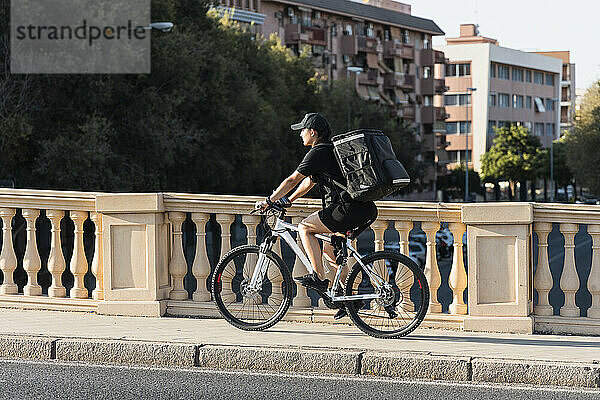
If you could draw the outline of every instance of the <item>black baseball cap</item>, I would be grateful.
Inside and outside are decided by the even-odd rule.
[[[291,130],[301,130],[305,128],[312,129],[319,133],[319,135],[325,139],[327,139],[330,137],[331,131],[328,121],[321,114],[317,113],[307,113],[301,122],[291,125]]]

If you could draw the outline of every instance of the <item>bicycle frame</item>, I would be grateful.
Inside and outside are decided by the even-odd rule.
[[[310,274],[315,272],[310,262],[293,237],[290,232],[298,232],[299,228],[292,224],[288,223],[277,217],[275,227],[271,232],[272,237],[283,239],[285,241],[305,267]],[[263,279],[266,271],[266,257],[265,252],[270,249],[274,241],[267,238],[263,243],[259,252],[259,257],[250,284],[254,288],[258,290],[262,284]],[[377,293],[360,295],[344,296],[335,296],[335,290],[340,282],[342,268],[338,268],[331,288],[327,294],[333,302],[355,300],[368,300],[377,299],[380,297]],[[376,293],[383,286],[387,283],[375,273],[370,265],[366,265],[361,261],[361,257],[357,250],[352,247],[350,239],[346,239],[346,245],[351,255],[371,279],[374,284]],[[331,237],[323,234],[315,234],[317,238],[326,242],[331,243]]]

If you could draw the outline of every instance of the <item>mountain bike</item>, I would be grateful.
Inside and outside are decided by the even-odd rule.
[[[407,335],[419,326],[426,314],[429,303],[429,288],[425,275],[419,266],[407,256],[395,251],[379,251],[361,256],[351,243],[368,225],[349,231],[345,236],[317,234],[318,239],[331,243],[335,250],[336,262],[339,266],[331,287],[325,292],[317,291],[327,307],[334,309],[345,306],[349,316],[355,325],[366,334],[379,338],[395,338]],[[298,232],[298,227],[285,221],[286,208],[273,202],[265,209],[252,211],[261,213],[261,224],[266,232],[261,245],[243,245],[233,249],[223,256],[214,270],[211,287],[214,301],[221,315],[232,325],[243,330],[264,330],[274,325],[284,317],[292,301],[293,289],[290,269],[278,254],[271,249],[279,238],[285,241],[309,272],[313,273],[313,267],[293,237],[291,232]],[[350,258],[354,260],[344,286],[340,281],[342,268]]]

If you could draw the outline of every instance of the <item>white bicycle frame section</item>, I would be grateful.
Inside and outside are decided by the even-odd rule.
[[[342,268],[338,268],[331,288],[327,294],[328,294],[332,301],[360,300],[377,299],[380,297],[379,293],[381,287],[389,284],[376,274],[374,272],[371,266],[362,263],[360,255],[357,250],[352,247],[350,239],[346,239],[346,245],[351,255],[369,276],[375,287],[375,293],[371,294],[345,296],[335,296],[335,290],[340,280],[341,272]],[[278,218],[276,222],[275,227],[272,231],[272,235],[283,239],[297,256],[309,273],[314,273],[314,269],[307,257],[298,245],[295,239],[291,236],[290,231],[298,232],[299,228]],[[250,286],[256,290],[260,290],[266,272],[267,260],[266,254],[260,250],[257,263],[251,279]],[[331,237],[321,234],[315,234],[317,238],[326,242],[331,243]]]

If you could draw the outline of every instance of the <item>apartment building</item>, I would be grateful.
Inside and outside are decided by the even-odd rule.
[[[544,52],[535,52],[535,54],[539,54],[560,59],[562,62],[562,76],[560,84],[561,89],[560,102],[560,134],[561,136],[572,130],[575,119],[576,109],[576,93],[575,70],[575,64],[570,62],[570,51],[546,51]]]
[[[480,36],[476,25],[466,24],[460,26],[460,36],[456,38],[448,38],[445,46],[441,46],[438,50],[443,51],[450,62],[446,65],[445,83],[449,90],[445,93],[444,102],[448,116],[446,120],[447,160],[440,159],[440,164],[445,164],[450,169],[465,162],[468,148],[468,159],[469,167],[479,171],[481,167],[481,156],[492,146],[496,127],[508,126],[512,124],[525,127],[534,135],[539,137],[543,146],[548,147],[553,140],[559,137],[561,111],[560,104],[561,77],[563,68],[563,61],[555,57],[525,52],[499,46],[498,40]]]
[[[445,111],[443,105],[445,58],[443,53],[432,48],[432,36],[445,34],[432,20],[411,15],[411,6],[392,0],[373,0],[373,5],[347,0],[221,0],[220,9],[235,9],[233,18],[245,23],[253,15],[253,28],[267,36],[272,33],[277,33],[284,44],[298,54],[308,52],[312,57],[314,67],[326,82],[339,79],[350,79],[354,84],[359,95],[368,100],[387,104],[392,114],[413,124],[418,138],[421,142],[422,154],[418,155],[428,165],[421,189],[434,191],[437,174],[438,151],[443,151],[445,144]]]

